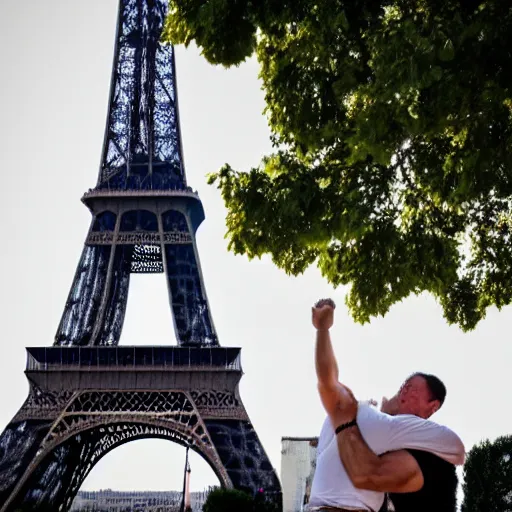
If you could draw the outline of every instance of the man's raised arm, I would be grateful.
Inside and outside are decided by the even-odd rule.
[[[332,347],[329,329],[333,326],[335,303],[330,299],[324,299],[317,302],[312,310],[312,322],[317,331],[316,335],[315,364],[318,382],[318,389],[323,404],[333,423],[337,423],[346,418],[348,413],[354,419],[357,412],[357,403],[350,392],[342,385],[339,382],[339,372],[337,362]]]

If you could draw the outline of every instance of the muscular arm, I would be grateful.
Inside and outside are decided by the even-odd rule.
[[[324,406],[328,412],[334,408],[338,400],[339,388],[339,372],[337,362],[333,350],[329,330],[317,330],[316,336],[315,357],[315,364],[318,383],[318,389]]]
[[[381,439],[385,441],[387,453],[378,457],[371,451],[362,437],[358,428],[351,428],[338,434],[338,442],[339,452],[344,465],[355,486],[371,490],[378,490],[392,492],[412,492],[422,487],[419,478],[421,471],[415,458],[406,449],[429,452],[452,464],[458,465],[464,463],[464,445],[458,436],[448,428],[431,421],[411,416],[399,416],[380,415],[378,428]]]
[[[318,388],[321,400],[335,427],[340,424],[344,423],[353,419],[357,412],[357,403],[349,390],[338,381],[338,368],[332,347],[329,331],[325,330],[319,329],[316,336],[315,363],[318,382]]]
[[[405,450],[401,450],[387,453],[379,457],[367,445],[357,427],[352,427],[339,433],[337,437],[338,449],[344,466],[353,484],[357,488],[383,492],[405,493],[418,491],[422,488],[424,481],[422,472],[414,457]]]
[[[338,367],[332,346],[329,330],[333,324],[335,303],[330,299],[322,299],[316,303],[312,310],[312,322],[316,330],[315,361],[319,393],[323,404],[333,423],[337,424],[352,420],[357,412],[357,403],[349,389],[339,383]]]

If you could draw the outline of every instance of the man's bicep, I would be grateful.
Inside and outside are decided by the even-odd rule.
[[[421,489],[424,483],[422,472],[416,460],[411,454],[404,450],[390,452],[380,456],[380,462],[373,472],[362,477],[353,483],[357,488],[382,492],[404,493],[415,492]]]
[[[318,383],[318,389],[321,401],[326,411],[329,415],[333,414],[339,406],[340,398],[340,391],[338,388],[338,386],[333,384],[329,385]]]

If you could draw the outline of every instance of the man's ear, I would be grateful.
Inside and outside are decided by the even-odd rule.
[[[432,416],[434,414],[440,409],[441,405],[441,404],[439,400],[434,400],[431,407],[431,412]]]

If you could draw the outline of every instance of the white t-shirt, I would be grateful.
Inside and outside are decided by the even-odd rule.
[[[365,403],[360,402],[357,417],[358,426],[365,441],[375,454],[380,455],[387,452],[405,449],[416,449],[430,452],[455,465],[463,464],[465,455],[463,443],[455,433],[446,427],[411,415],[390,416]],[[340,458],[335,431],[330,418],[326,418],[318,442],[316,468],[309,502],[309,506],[329,506],[378,511],[382,505],[385,493],[355,488],[345,470]]]

